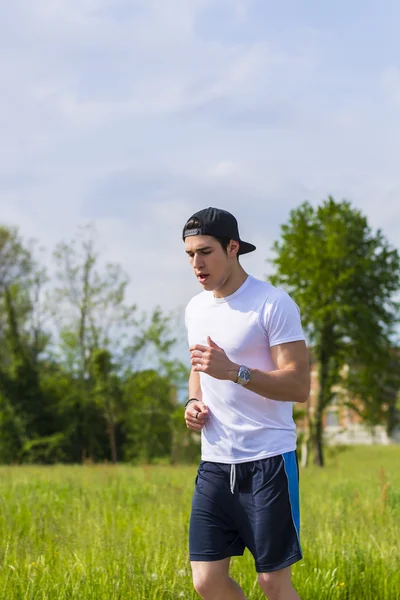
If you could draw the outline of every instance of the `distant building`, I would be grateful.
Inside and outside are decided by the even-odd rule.
[[[340,386],[336,386],[333,401],[325,411],[323,418],[324,437],[327,443],[332,445],[341,444],[351,445],[376,444],[388,445],[400,441],[399,431],[390,439],[384,425],[372,426],[365,423],[359,413],[348,406],[348,393]],[[309,398],[299,411],[297,404],[295,411],[295,418],[299,435],[308,430],[308,413],[314,413],[319,390],[318,371],[318,364],[314,361],[311,366],[311,389]],[[352,404],[357,405],[357,400],[353,398]],[[344,367],[343,377],[346,373],[346,367]],[[363,404],[359,401],[360,409]]]

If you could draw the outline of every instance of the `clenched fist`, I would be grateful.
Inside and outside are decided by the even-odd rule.
[[[217,379],[236,381],[239,366],[230,360],[223,349],[219,347],[208,335],[207,340],[208,346],[197,344],[190,347],[191,361],[193,372],[203,372]]]
[[[209,412],[207,406],[203,402],[198,400],[194,400],[186,407],[185,412],[185,421],[188,428],[193,431],[201,431],[204,426],[206,421],[209,416]]]

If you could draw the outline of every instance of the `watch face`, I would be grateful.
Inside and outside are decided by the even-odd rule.
[[[249,383],[250,379],[250,372],[248,368],[244,366],[240,366],[238,374],[238,382],[243,385],[247,385]]]

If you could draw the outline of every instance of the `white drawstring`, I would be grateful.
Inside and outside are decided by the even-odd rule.
[[[234,464],[231,465],[230,474],[230,489],[232,494],[234,494],[236,481],[236,465]]]

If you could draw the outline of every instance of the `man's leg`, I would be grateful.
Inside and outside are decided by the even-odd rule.
[[[195,561],[191,562],[192,569],[193,583],[196,592],[205,600],[247,600],[239,585],[229,576],[229,571],[230,557],[222,560],[209,562],[199,561]]]
[[[258,573],[258,581],[261,588],[268,599],[269,600],[300,600],[300,598],[292,584],[291,575],[291,567],[288,567],[281,570],[265,573]]]
[[[254,557],[259,583],[268,600],[300,600],[292,585],[290,566],[302,558],[299,536],[298,474],[295,454],[292,452],[240,465],[237,479],[238,485],[240,508],[237,512],[237,518],[239,535]]]

